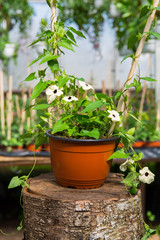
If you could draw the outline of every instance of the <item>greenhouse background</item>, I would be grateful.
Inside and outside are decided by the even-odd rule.
[[[19,202],[20,189],[8,189],[8,185],[12,177],[16,175],[27,175],[34,164],[36,155],[37,165],[32,173],[31,177],[35,177],[42,173],[47,173],[52,171],[50,164],[50,153],[48,140],[37,149],[34,143],[36,136],[28,137],[25,133],[29,131],[39,124],[39,120],[44,113],[45,109],[36,107],[38,104],[43,105],[48,104],[45,93],[48,91],[42,91],[38,100],[32,99],[32,93],[37,83],[37,79],[32,81],[28,80],[24,81],[31,73],[36,72],[38,68],[43,71],[43,68],[38,61],[33,65],[30,63],[39,56],[37,55],[43,54],[46,47],[46,42],[39,42],[32,46],[28,46],[45,30],[41,19],[44,19],[49,24],[51,20],[51,10],[45,0],[28,0],[28,6],[25,6],[27,10],[24,23],[23,18],[24,11],[19,1],[19,5],[13,0],[14,4],[4,1],[3,5],[4,9],[4,15],[0,13],[0,199],[2,202],[0,209],[0,239],[5,240],[11,239],[16,240],[23,240],[23,230],[19,232],[14,237],[6,236],[2,232],[9,233],[14,232],[17,226],[23,217],[22,211]],[[136,31],[140,31],[149,15],[146,9],[152,1],[135,1],[135,3],[129,1],[87,0],[59,0],[64,8],[64,14],[57,10],[61,20],[68,27],[72,27],[79,31],[80,29],[87,39],[75,36],[78,47],[74,46],[74,53],[64,48],[65,55],[62,54],[58,60],[60,67],[65,70],[68,75],[73,75],[78,79],[85,79],[86,83],[93,86],[95,93],[102,94],[110,97],[117,94],[119,100],[119,93],[123,88],[134,60],[134,53],[142,36],[138,35]],[[156,233],[159,234],[160,222],[160,184],[159,180],[160,174],[160,69],[160,15],[158,9],[156,15],[157,22],[154,22],[153,30],[157,35],[149,34],[149,39],[145,44],[136,69],[134,75],[135,81],[142,80],[142,87],[138,90],[131,87],[127,93],[126,107],[133,113],[128,116],[126,111],[121,113],[124,121],[118,126],[129,130],[135,128],[133,147],[137,153],[143,152],[142,167],[148,166],[155,175],[155,180],[151,185],[141,184],[142,197],[143,215],[145,221],[150,227],[156,229]],[[114,158],[110,172],[115,173],[122,173],[119,165],[123,163],[123,159]],[[136,34],[132,34],[135,22],[142,18],[142,24],[135,30]],[[54,80],[55,75],[47,70],[45,79]],[[128,1],[130,5],[134,4],[129,8],[123,7]],[[132,14],[136,18],[132,28]],[[84,11],[85,9],[84,18],[81,23],[80,21]],[[140,2],[136,14],[135,6]],[[3,19],[7,11],[7,19]],[[125,24],[131,23],[127,29]],[[122,35],[120,33],[123,28],[125,29]],[[23,4],[27,4],[27,1],[23,0]],[[50,114],[50,107],[48,107],[48,114]],[[155,239],[160,239],[157,234]],[[26,26],[25,32],[22,28]],[[133,106],[130,106],[130,99]],[[35,109],[31,108],[33,105]],[[83,96],[85,97],[86,91]]]

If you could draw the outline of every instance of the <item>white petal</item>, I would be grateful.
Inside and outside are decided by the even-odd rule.
[[[120,121],[120,117],[118,112],[114,110],[110,110],[112,111],[108,110],[109,114],[110,113],[108,117],[109,119],[110,117],[112,121],[115,122]]]
[[[62,99],[67,102],[76,101],[79,99],[74,96],[66,96]]]
[[[55,95],[57,96],[61,96],[63,93],[63,91],[59,90],[58,89]]]
[[[51,102],[55,100],[56,96],[57,95],[52,95],[54,94],[50,95],[49,100],[50,102],[51,100]]]
[[[145,176],[146,175],[141,175],[140,174],[139,179],[141,182],[149,184],[153,182],[154,180],[154,176],[149,176],[151,175]]]
[[[88,90],[93,89],[94,91],[94,89],[91,85],[86,83],[82,81],[79,81],[79,85],[85,90]]]
[[[79,99],[77,97],[73,96],[71,96],[73,101],[77,101]]]
[[[132,159],[128,159],[128,162],[132,164],[134,163],[134,160]]]
[[[125,172],[127,169],[127,165],[124,163],[119,166],[121,167],[119,167],[122,172]]]
[[[149,168],[148,167],[144,167],[143,169],[139,171],[141,175],[145,175],[145,173],[149,171]]]
[[[83,81],[78,81],[78,82],[81,87],[85,86],[85,82]]]
[[[49,88],[46,89],[46,94],[48,95],[52,95],[53,92],[54,91]]]
[[[49,95],[53,94],[54,89],[55,90],[59,90],[58,86],[54,85],[49,86],[46,90],[46,94]]]
[[[65,96],[62,100],[69,102],[68,101],[68,96]]]

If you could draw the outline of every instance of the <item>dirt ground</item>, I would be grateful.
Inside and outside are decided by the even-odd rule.
[[[20,232],[16,231],[16,229],[19,223],[13,220],[9,220],[4,222],[3,223],[1,219],[0,224],[0,230],[1,230],[6,233],[11,235],[2,235],[4,234],[0,233],[0,240],[23,240],[23,230],[19,231]]]

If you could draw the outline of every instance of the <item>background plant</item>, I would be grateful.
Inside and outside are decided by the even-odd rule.
[[[20,33],[24,34],[28,26],[31,22],[31,17],[33,13],[33,10],[29,5],[27,1],[28,0],[20,0],[22,1],[15,0],[3,1],[1,0],[0,3],[0,58],[3,63],[3,66],[7,66],[8,64],[9,59],[4,55],[4,50],[6,43],[10,42],[9,32],[16,26],[18,26]],[[15,55],[14,53],[13,58],[17,58],[16,57],[17,52],[15,50]]]
[[[147,20],[152,10],[153,1],[151,0],[143,1],[145,0],[134,0],[136,1],[124,0],[120,1],[116,0],[112,1],[104,0],[100,1],[92,0],[93,1],[85,0],[76,1],[66,0],[62,0],[60,1],[64,9],[63,14],[60,13],[60,17],[63,22],[67,24],[72,23],[76,24],[80,30],[83,30],[89,37],[95,48],[98,48],[100,43],[100,37],[103,31],[103,27],[106,17],[110,18],[110,22],[111,26],[115,29],[116,35],[116,39],[117,45],[119,50],[125,46],[133,52],[137,49],[138,43],[142,33]],[[156,23],[159,18],[159,13],[157,12],[152,26],[151,31],[155,28]],[[111,8],[114,7],[116,13],[113,17]]]

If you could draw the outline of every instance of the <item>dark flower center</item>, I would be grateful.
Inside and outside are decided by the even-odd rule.
[[[58,93],[57,92],[57,89],[53,91],[54,94]]]
[[[71,100],[72,98],[73,97],[68,97],[68,100]]]
[[[116,117],[113,113],[113,117],[115,118]]]
[[[147,171],[145,174],[146,178],[149,174]]]
[[[88,87],[88,84],[85,85]]]

